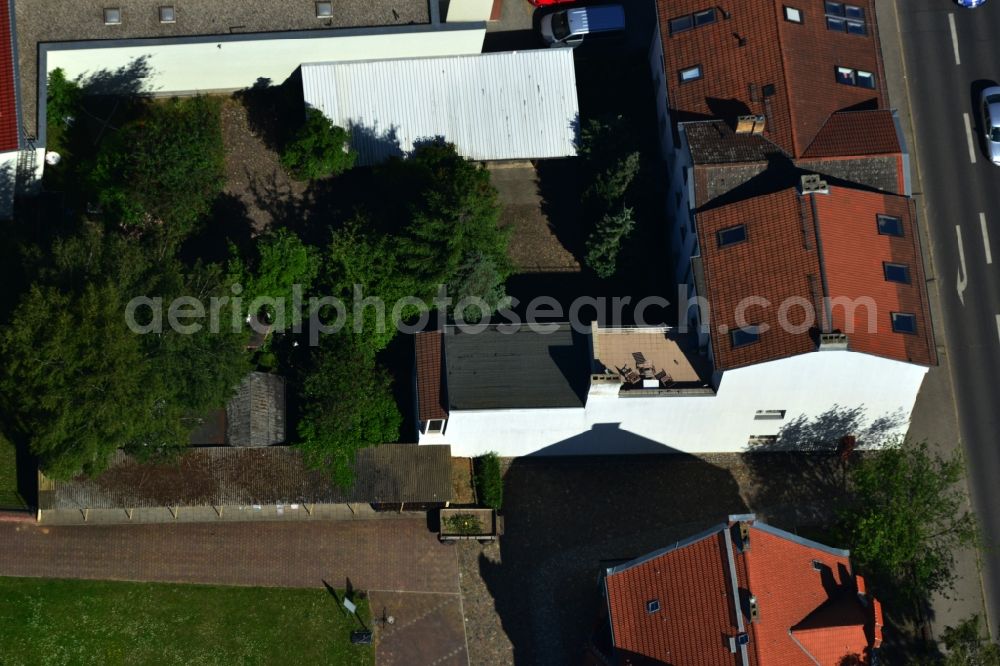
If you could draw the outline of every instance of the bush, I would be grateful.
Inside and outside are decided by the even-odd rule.
[[[222,140],[219,99],[206,97],[180,98],[150,104],[143,115],[127,123],[112,137],[102,144],[92,176],[94,188],[105,211],[114,221],[129,229],[147,231],[161,228],[173,240],[183,239],[210,210],[224,183],[224,150]]]
[[[63,152],[65,148],[64,134],[67,128],[73,124],[80,111],[82,99],[82,91],[78,83],[67,79],[64,72],[61,68],[57,68],[48,74],[46,113],[48,148],[57,152]]]
[[[490,452],[475,459],[475,483],[481,504],[498,511],[502,508],[503,497],[503,481],[499,457],[495,452]]]
[[[584,261],[600,277],[606,279],[614,276],[618,268],[618,257],[622,241],[630,234],[635,224],[631,208],[624,208],[619,214],[606,214],[599,222],[587,241],[587,253]]]
[[[281,164],[298,180],[312,180],[332,175],[337,175],[353,167],[357,157],[356,153],[348,148],[349,135],[345,129],[334,125],[322,112],[314,108],[308,108],[306,114],[306,121],[285,148],[281,157]]]

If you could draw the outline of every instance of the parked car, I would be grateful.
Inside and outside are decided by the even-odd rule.
[[[991,161],[995,164],[1000,165],[1000,86],[993,86],[983,90],[981,98],[982,119],[987,151]]]
[[[566,9],[543,16],[540,22],[540,31],[543,38],[550,46],[564,46],[575,47],[582,43],[587,35],[611,35],[625,31],[625,19],[624,8],[620,5],[599,5]]]
[[[528,0],[530,4],[536,7],[540,7],[551,6],[561,4],[566,4],[576,1],[574,0]]]
[[[957,4],[963,7],[968,8],[974,8],[979,6],[985,4],[986,0],[956,0]]]

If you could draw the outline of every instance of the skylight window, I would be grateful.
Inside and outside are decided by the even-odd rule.
[[[899,333],[916,334],[916,315],[909,313],[901,313],[895,312],[891,314],[892,330]]]
[[[863,36],[867,34],[865,12],[862,7],[845,3],[826,1],[825,10],[827,29],[840,32]]]
[[[668,23],[670,34],[673,35],[691,30],[695,28],[712,24],[716,22],[716,10],[713,8],[703,10],[670,19]]]
[[[161,6],[159,9],[159,19],[160,23],[176,23],[176,16],[174,6]]]
[[[326,1],[318,1],[315,3],[316,17],[319,18],[329,18],[333,16],[332,2]]]
[[[724,247],[745,241],[747,238],[746,228],[744,224],[720,230],[716,233],[719,247]]]
[[[681,83],[691,82],[702,78],[703,74],[700,64],[695,66],[679,70],[679,78]]]
[[[836,66],[836,78],[837,82],[842,84],[871,89],[876,88],[874,74],[871,72],[846,67]]]
[[[755,343],[759,340],[760,336],[759,330],[757,326],[746,326],[746,327],[734,329],[730,334],[731,336],[732,347],[735,348],[744,346]]]
[[[103,13],[104,25],[117,25],[121,24],[121,12],[120,8],[104,8]]]
[[[903,236],[903,231],[902,222],[900,218],[892,216],[879,214],[877,218],[878,233],[882,235],[898,236],[899,237]]]
[[[802,13],[800,9],[788,6],[784,6],[784,16],[787,21],[800,24],[803,23],[803,17]]]
[[[884,275],[886,280],[892,282],[904,283],[908,284],[910,281],[909,269],[907,265],[894,263],[884,262]]]
[[[660,603],[656,598],[647,602],[646,607],[647,613],[651,614],[660,611]]]

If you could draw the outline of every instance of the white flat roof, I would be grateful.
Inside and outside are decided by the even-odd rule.
[[[350,129],[359,164],[375,164],[390,156],[408,153],[419,139],[441,136],[455,144],[462,155],[476,160],[540,159],[575,155],[579,113],[572,49],[542,49],[525,51],[441,57],[353,62],[310,63],[301,65],[305,103],[320,110],[337,125]]]

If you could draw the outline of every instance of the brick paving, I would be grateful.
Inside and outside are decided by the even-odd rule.
[[[459,593],[456,551],[438,543],[435,534],[429,531],[424,516],[392,520],[280,523],[89,526],[53,526],[0,523],[0,575],[292,587],[323,587],[323,580],[336,587],[343,587],[348,577],[357,589],[445,593]]]
[[[470,662],[466,642],[461,596],[457,594],[441,594],[398,592],[376,592],[369,595],[372,612],[375,617],[381,618],[383,611],[394,618],[394,623],[378,628],[377,653],[377,663],[381,666],[467,666]]]

